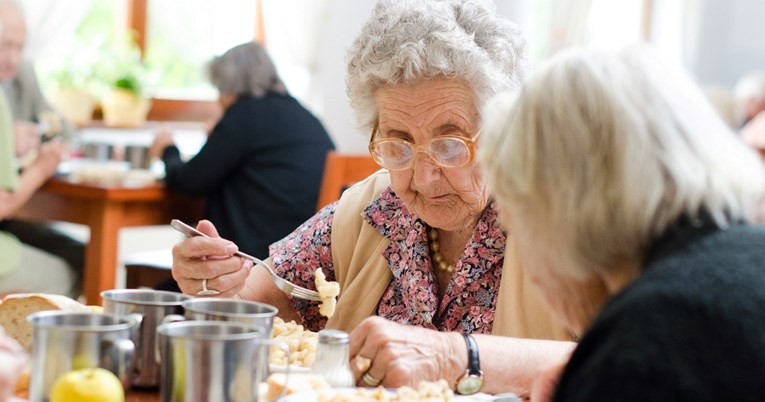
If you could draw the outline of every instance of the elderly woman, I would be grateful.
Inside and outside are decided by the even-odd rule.
[[[342,286],[335,314],[328,320],[320,316],[317,303],[286,296],[272,284],[267,271],[231,255],[237,248],[229,240],[194,237],[175,246],[173,274],[185,293],[196,294],[205,287],[219,291],[221,296],[258,300],[277,306],[285,319],[295,319],[314,331],[326,327],[354,331],[351,342],[352,366],[361,385],[396,386],[443,378],[456,385],[459,392],[468,393],[481,389],[481,368],[485,374],[483,392],[527,391],[534,373],[548,361],[566,356],[574,344],[537,339],[572,339],[570,334],[553,324],[551,315],[528,290],[529,283],[516,262],[512,242],[499,227],[496,208],[473,157],[479,136],[479,106],[498,91],[516,88],[523,78],[526,46],[517,27],[496,14],[489,2],[420,0],[416,1],[380,1],[349,53],[346,89],[361,125],[371,132],[369,150],[383,169],[345,192],[339,201],[326,207],[284,239],[272,245],[268,261],[280,276],[307,288],[314,288],[314,271],[319,269]],[[488,362],[484,357],[501,347],[512,351],[512,359]],[[498,334],[518,337],[497,342],[487,336],[463,336],[459,334]],[[217,233],[208,221],[197,227],[214,237]],[[435,356],[450,356],[441,362]]]
[[[765,178],[758,156],[740,142],[706,102],[700,90],[683,74],[664,64],[646,47],[632,47],[614,53],[583,51],[559,57],[531,79],[515,100],[511,95],[496,101],[487,114],[480,155],[510,235],[518,240],[520,258],[535,287],[560,321],[579,334],[585,333],[560,378],[554,401],[764,401],[765,349],[762,344],[765,337],[765,229],[745,224],[763,193]],[[606,295],[588,290],[599,284],[607,289]]]
[[[183,162],[170,132],[161,132],[156,137],[150,153],[163,159],[166,173],[165,182],[170,189],[187,195],[207,197],[206,218],[216,223],[220,235],[237,243],[242,250],[255,255],[266,255],[270,244],[282,238],[315,213],[325,159],[328,151],[335,148],[321,122],[288,93],[266,51],[257,43],[249,42],[232,48],[212,61],[209,69],[210,79],[219,92],[219,103],[224,112],[201,150],[187,163]]]

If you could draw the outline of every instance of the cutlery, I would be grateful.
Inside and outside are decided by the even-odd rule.
[[[294,284],[282,278],[276,274],[270,266],[263,261],[255,257],[240,251],[238,251],[234,254],[252,261],[258,266],[264,266],[268,271],[273,281],[279,289],[285,293],[298,298],[315,301],[321,301],[319,293]],[[188,237],[200,236],[205,237],[210,237],[195,228],[177,219],[173,219],[169,225]]]

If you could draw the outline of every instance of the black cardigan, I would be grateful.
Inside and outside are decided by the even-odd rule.
[[[292,97],[270,93],[261,98],[242,97],[227,109],[199,153],[186,163],[181,160],[178,149],[172,146],[165,149],[163,155],[166,173],[165,182],[171,190],[187,195],[207,197],[206,218],[214,223],[221,237],[234,241],[242,251],[261,257],[267,256],[269,245],[285,236],[314,214],[326,155],[334,146],[328,134],[318,119]]]

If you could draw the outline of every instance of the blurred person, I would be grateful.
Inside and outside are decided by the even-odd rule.
[[[528,289],[530,284],[520,268],[513,245],[518,239],[508,238],[499,226],[496,206],[473,156],[480,134],[480,105],[498,91],[516,88],[523,81],[526,64],[526,44],[518,27],[498,14],[489,1],[382,0],[378,3],[347,56],[346,90],[360,126],[370,133],[370,152],[383,169],[344,192],[338,201],[327,206],[282,240],[271,245],[267,261],[281,277],[313,290],[316,270],[321,269],[328,279],[338,281],[341,288],[335,313],[328,319],[320,315],[317,303],[287,296],[274,286],[267,271],[233,255],[237,247],[219,234],[209,221],[201,221],[197,227],[214,238],[194,237],[175,245],[173,274],[185,293],[195,295],[203,289],[219,291],[219,296],[256,300],[277,306],[283,319],[299,321],[309,329],[336,328],[351,332],[350,352],[358,385],[393,387],[416,384],[421,380],[446,379],[459,393],[512,391],[527,396],[531,382],[540,369],[565,358],[574,345],[571,334],[553,322],[550,313]],[[502,359],[494,359],[498,351],[508,352]],[[246,209],[256,210],[257,202]]]
[[[740,128],[740,134],[743,141],[749,145],[765,153],[765,72],[752,72],[740,78],[735,88],[735,95],[738,107],[740,111],[742,120]]]
[[[23,60],[23,50],[27,35],[26,24],[20,3],[13,0],[0,0],[0,24],[3,28],[0,33],[0,83],[11,110],[15,152],[14,156],[23,162],[25,169],[27,163],[33,161],[41,145],[41,133],[38,127],[38,118],[41,113],[51,110],[41,92],[31,65]],[[84,243],[62,232],[54,224],[14,220],[12,215],[3,215],[3,219],[0,223],[0,230],[11,233],[23,243],[63,258],[76,271],[81,272],[84,264]],[[55,169],[46,173],[45,179],[55,173]],[[39,188],[41,184],[34,187]]]
[[[757,154],[742,144],[718,116],[689,77],[678,68],[662,62],[653,48],[635,45],[618,51],[571,51],[550,61],[517,92],[497,98],[487,110],[479,158],[500,208],[503,226],[518,240],[518,255],[536,290],[555,313],[556,318],[582,337],[565,368],[550,367],[531,400],[575,401],[764,401],[765,353],[765,249],[765,228],[748,224],[765,190],[765,174]],[[590,291],[594,287],[605,287],[605,294]]]
[[[0,402],[10,401],[16,389],[16,384],[23,369],[26,359],[26,355],[22,347],[14,340],[5,334],[1,326],[0,328]]]
[[[205,196],[207,200],[205,217],[215,223],[220,235],[236,243],[245,252],[256,255],[267,255],[269,245],[282,238],[315,213],[327,152],[334,149],[333,143],[321,122],[289,94],[267,52],[257,43],[249,42],[233,47],[212,61],[209,67],[210,80],[219,92],[218,102],[224,112],[199,152],[187,162],[182,161],[179,150],[173,143],[172,132],[168,130],[158,131],[150,152],[152,156],[161,158],[165,165],[165,183],[169,189],[189,196]]]
[[[4,230],[4,224],[0,227],[0,295],[22,292],[40,292],[60,294],[75,297],[79,293],[76,284],[78,273],[63,259],[44,250],[22,242],[14,233]],[[4,223],[21,208],[55,171],[66,149],[59,138],[40,144],[38,157],[19,174],[14,151],[14,138],[10,111],[5,97],[0,96],[0,222]]]

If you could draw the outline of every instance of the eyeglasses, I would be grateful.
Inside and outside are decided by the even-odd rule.
[[[398,138],[376,139],[378,131],[376,127],[372,135],[372,140],[369,145],[369,150],[375,161],[382,167],[391,171],[403,170],[413,167],[416,153],[423,147],[426,153],[437,165],[447,168],[455,168],[464,166],[470,163],[474,158],[475,148],[479,134],[473,138],[451,135],[435,137],[424,145],[416,146],[409,141]]]

